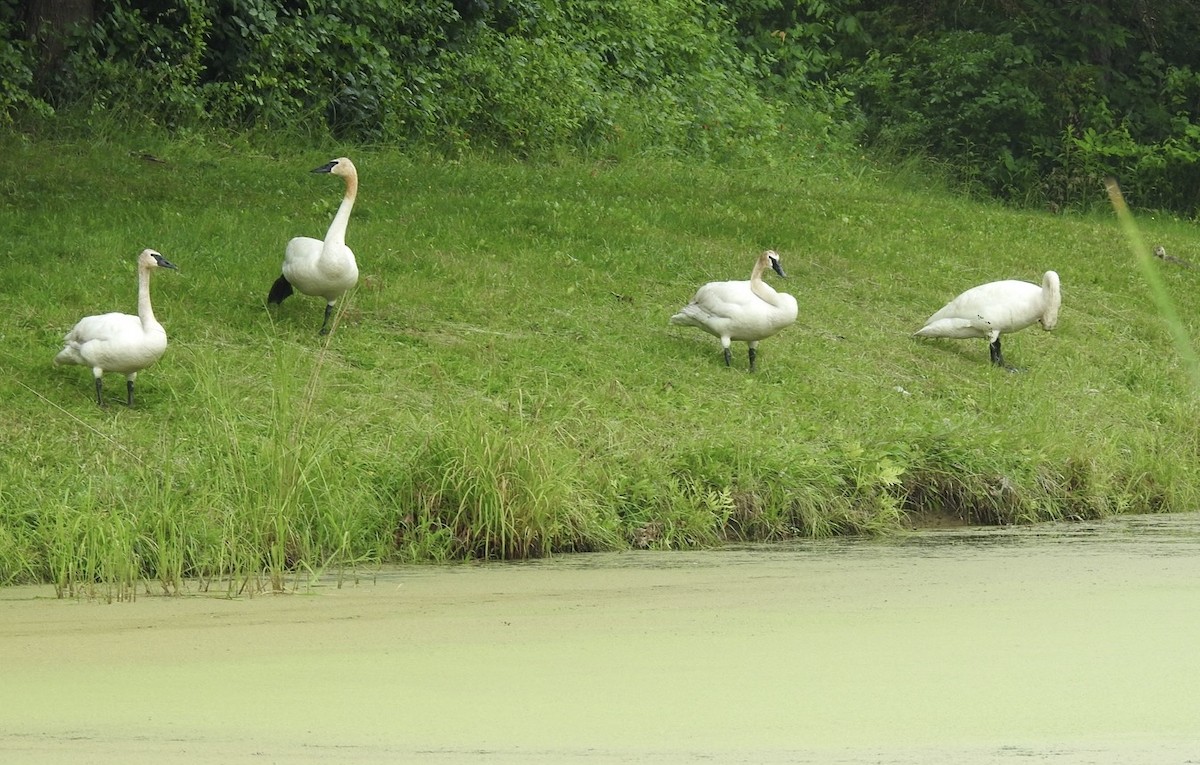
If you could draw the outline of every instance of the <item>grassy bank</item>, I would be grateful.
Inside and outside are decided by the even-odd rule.
[[[1003,523],[1195,508],[1197,399],[1136,262],[1112,216],[1070,217],[989,207],[845,160],[814,156],[767,168],[733,170],[644,160],[546,163],[424,161],[388,152],[353,152],[362,185],[347,237],[363,274],[331,337],[320,338],[321,301],[300,297],[268,311],[264,299],[292,235],[323,236],[342,193],[341,181],[307,172],[345,150],[274,151],[201,142],[25,142],[4,140],[0,206],[6,232],[1,275],[0,583],[50,581],[66,593],[99,585],[120,595],[144,579],[172,592],[188,577],[236,591],[381,561],[514,557],[628,546],[677,547],[749,539],[882,531],[940,519]],[[121,377],[106,378],[112,405],[96,408],[88,370],[50,364],[66,330],[83,314],[136,309],[134,257],[153,246],[181,269],[154,275],[154,307],[172,340],[164,359],[139,377],[137,407],[120,406]],[[716,339],[666,322],[705,280],[746,278],[756,253],[778,249],[791,279],[774,283],[800,301],[798,323],[760,347],[759,373],[747,374],[744,344],[735,344],[735,369],[725,369]],[[1000,278],[1038,279],[1048,267],[1060,273],[1065,297],[1058,330],[1009,336],[1004,353],[1020,375],[990,368],[985,341],[919,341],[909,336],[934,310],[967,286]],[[1194,334],[1200,271],[1163,263],[1165,288]],[[1183,222],[1141,220],[1146,237],[1187,259],[1195,231]]]

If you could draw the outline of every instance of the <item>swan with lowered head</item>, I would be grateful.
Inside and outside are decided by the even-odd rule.
[[[328,325],[336,300],[357,284],[358,270],[354,254],[345,243],[345,233],[358,190],[358,177],[355,165],[347,158],[341,157],[314,169],[312,173],[327,173],[344,177],[346,184],[344,197],[323,240],[306,237],[295,237],[287,243],[281,276],[274,283],[269,293],[268,302],[277,305],[293,293],[293,288],[304,294],[324,298],[326,302],[324,318],[320,333],[325,335],[329,330]]]
[[[1007,280],[988,283],[970,289],[959,295],[928,319],[924,327],[916,332],[915,336],[956,339],[983,338],[988,339],[992,364],[1006,368],[1001,351],[1000,334],[1015,332],[1040,322],[1044,330],[1049,331],[1056,327],[1061,301],[1060,281],[1056,271],[1047,271],[1043,277],[1041,286],[1021,280]]]
[[[777,292],[762,279],[766,268],[770,268],[786,279],[778,253],[768,250],[758,256],[749,281],[710,282],[700,287],[691,302],[670,318],[672,324],[697,327],[721,339],[726,366],[731,364],[730,342],[734,340],[748,342],[750,372],[756,369],[757,347],[760,341],[777,333],[794,322],[798,313],[797,301],[792,295]]]
[[[152,309],[149,290],[150,272],[157,268],[177,269],[153,249],[145,249],[138,256],[138,316],[116,312],[82,318],[65,337],[64,348],[54,357],[55,364],[77,364],[91,368],[94,376],[97,404],[103,406],[102,377],[107,371],[125,374],[127,383],[127,404],[132,407],[134,399],[134,382],[138,372],[149,367],[163,355],[167,346],[167,336],[164,328],[156,319]]]

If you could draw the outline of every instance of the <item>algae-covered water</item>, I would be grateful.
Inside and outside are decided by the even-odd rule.
[[[530,563],[388,569],[352,586],[317,585],[300,593],[233,599],[215,596],[141,597],[131,604],[55,600],[49,586],[0,590],[0,762],[25,763],[934,763],[1200,763],[1200,515],[1123,518],[1099,524],[929,531],[885,541],[848,540],[697,552],[580,555]]]

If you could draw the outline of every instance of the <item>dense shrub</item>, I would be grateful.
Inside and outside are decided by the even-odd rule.
[[[51,104],[93,110],[128,109],[171,128],[200,124],[330,132],[342,139],[378,142],[418,141],[452,148],[485,147],[528,153],[571,147],[622,144],[639,151],[679,151],[713,156],[753,152],[778,132],[780,111],[757,89],[753,67],[737,47],[733,24],[718,5],[699,0],[538,2],[534,0],[400,2],[357,0],[267,2],[263,0],[109,0],[101,3],[95,23],[82,26],[69,41],[64,59],[43,84]],[[0,55],[0,73],[15,54],[19,75],[30,59],[17,48],[12,24]],[[11,99],[0,104],[8,115],[23,104]]]
[[[717,157],[763,157],[795,135],[867,138],[891,150],[933,157],[970,186],[1026,204],[1081,207],[1103,199],[1103,177],[1116,176],[1135,205],[1200,213],[1200,75],[1200,0],[1153,3],[945,0],[900,3],[893,0],[472,0],[284,0],[94,0],[94,22],[60,30],[50,47],[23,14],[39,4],[0,0],[0,123],[65,108],[86,114],[130,114],[173,129],[197,126],[279,129],[364,142],[414,142],[452,151],[485,148],[525,155],[575,149]]]
[[[863,33],[856,38],[843,38],[839,81],[858,96],[870,137],[905,151],[923,152],[947,162],[959,176],[1011,200],[1059,205],[1084,205],[1103,198],[1103,177],[1117,176],[1135,204],[1197,214],[1200,169],[1197,136],[1200,117],[1200,64],[1193,45],[1200,28],[1200,5],[1193,0],[1158,3],[1053,3],[1031,0],[997,3],[928,0],[914,4],[864,1],[857,6]]]
[[[34,75],[33,66],[34,56],[16,12],[16,5],[0,3],[0,126],[10,123],[14,112],[29,111],[43,116],[49,113],[49,107],[34,94]]]
[[[1038,81],[1037,54],[1031,47],[1017,44],[1007,35],[992,36],[970,30],[915,38],[903,52],[869,55],[858,70],[856,84],[863,108],[870,114],[873,136],[889,144],[956,160],[962,167],[979,168],[980,180],[996,192],[1011,193],[1037,184],[1038,168],[1024,145],[1033,137],[1056,133],[1053,120],[1038,93],[1044,90]]]

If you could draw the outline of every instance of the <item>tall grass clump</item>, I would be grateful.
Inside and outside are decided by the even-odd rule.
[[[619,543],[615,526],[603,516],[594,491],[578,479],[577,457],[557,444],[552,435],[511,420],[499,420],[485,412],[468,408],[431,424],[412,455],[394,498],[397,506],[407,508],[396,529],[396,541],[403,557],[445,559],[503,559],[537,557],[553,553],[608,549]]]
[[[214,439],[211,449],[203,450],[203,476],[188,476],[191,482],[203,487],[200,500],[214,542],[194,564],[199,578],[224,580],[232,590],[284,589],[289,577],[306,578],[341,569],[362,560],[379,560],[378,530],[374,531],[376,506],[367,500],[362,479],[353,479],[365,472],[350,429],[356,421],[353,412],[341,412],[330,418],[323,366],[328,356],[328,344],[311,349],[265,337],[262,347],[270,362],[269,376],[253,383],[269,395],[262,401],[231,400],[219,392],[224,380],[211,359],[195,358],[193,384],[211,406],[206,410],[202,430]]]

